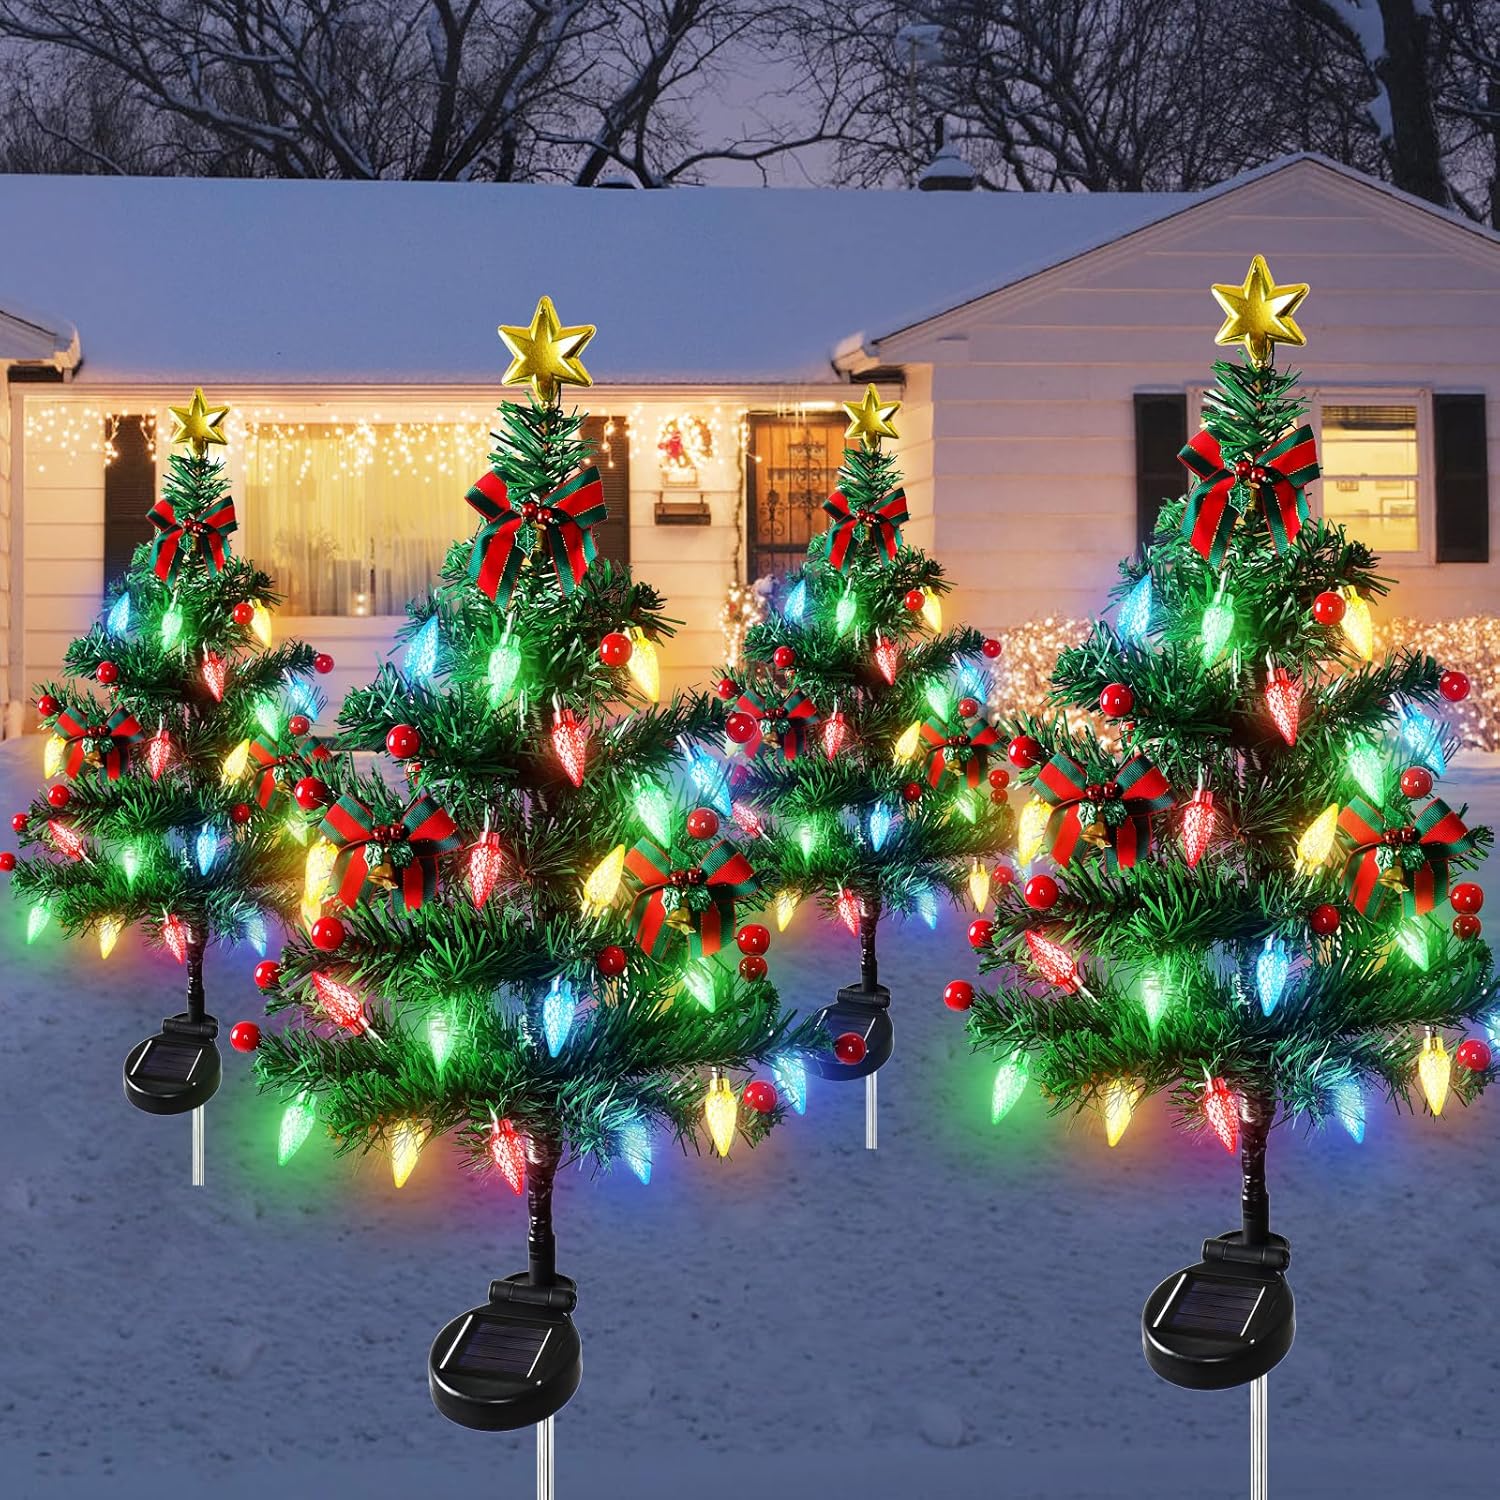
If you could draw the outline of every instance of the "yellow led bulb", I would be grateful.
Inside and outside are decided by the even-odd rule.
[[[582,908],[585,915],[604,911],[614,902],[623,873],[626,854],[625,844],[618,844],[594,868],[585,881],[582,900]]]
[[[704,1112],[710,1135],[716,1150],[721,1158],[728,1155],[735,1136],[738,1112],[738,1100],[723,1073],[715,1068],[704,1102]]]
[[[1298,841],[1296,853],[1298,873],[1306,875],[1312,873],[1324,863],[1332,849],[1337,828],[1340,809],[1337,802],[1328,806],[1304,832]]]
[[[1104,1099],[1104,1117],[1108,1145],[1112,1148],[1116,1146],[1130,1123],[1138,1095],[1135,1089],[1126,1081],[1116,1079],[1107,1086]]]
[[[1424,1040],[1417,1064],[1418,1078],[1433,1116],[1440,1116],[1446,1101],[1450,1086],[1451,1064],[1443,1038],[1430,1029]]]
[[[1052,810],[1051,806],[1040,797],[1032,797],[1023,808],[1020,816],[1017,843],[1018,858],[1024,863],[1030,862],[1040,851],[1043,845],[1047,826]]]

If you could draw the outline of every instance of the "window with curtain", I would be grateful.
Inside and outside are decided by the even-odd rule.
[[[1320,488],[1323,512],[1328,520],[1344,526],[1351,536],[1370,546],[1378,554],[1419,551],[1417,407],[1413,404],[1324,404],[1321,408],[1320,462],[1322,473]]]
[[[812,412],[791,416],[753,415],[750,419],[749,461],[746,466],[750,578],[783,573],[800,565],[811,537],[825,530],[828,518],[821,505],[835,487],[842,458],[846,418],[828,413]]]

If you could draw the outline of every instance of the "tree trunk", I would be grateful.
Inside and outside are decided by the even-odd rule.
[[[1387,93],[1391,112],[1390,158],[1393,181],[1401,190],[1446,207],[1452,202],[1443,170],[1434,102],[1430,50],[1430,16],[1419,14],[1414,0],[1378,0],[1384,23],[1385,55],[1376,65],[1376,72]]]

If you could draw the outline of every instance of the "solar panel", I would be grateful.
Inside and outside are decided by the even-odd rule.
[[[467,1334],[445,1366],[445,1370],[479,1375],[528,1377],[534,1369],[551,1332],[549,1328],[514,1324],[486,1318],[476,1318],[471,1323]]]
[[[877,1019],[875,1014],[849,1016],[834,1006],[825,1018],[824,1025],[827,1030],[837,1035],[853,1033],[867,1039]]]
[[[177,1042],[159,1038],[152,1041],[135,1071],[142,1077],[166,1080],[186,1081],[190,1079],[202,1055],[202,1047],[194,1042]]]
[[[1266,1285],[1254,1282],[1204,1277],[1188,1273],[1161,1326],[1183,1333],[1243,1338],[1254,1313],[1266,1291]]]

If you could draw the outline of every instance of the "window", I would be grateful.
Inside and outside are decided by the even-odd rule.
[[[1184,492],[1187,473],[1177,456],[1187,440],[1187,397],[1182,394],[1138,394],[1134,398],[1136,445],[1136,528],[1138,545],[1143,546],[1151,541],[1163,502],[1176,498]]]
[[[1342,404],[1322,403],[1319,454],[1322,477],[1319,487],[1324,518],[1345,527],[1351,536],[1381,554],[1418,552],[1419,540],[1417,406],[1413,404]]]
[[[242,515],[252,532],[246,544],[283,593],[286,614],[309,616],[397,615],[432,584],[453,541],[472,532],[479,517],[464,501],[465,490],[484,470],[491,443],[487,424],[467,422],[276,421],[250,423],[245,441]],[[607,441],[610,419],[591,416],[583,434],[596,443],[611,517],[595,533],[601,556],[628,559],[628,443]]]
[[[128,570],[135,549],[156,534],[147,516],[155,501],[156,474],[153,424],[145,417],[133,414],[106,419],[104,438],[110,456],[104,470],[104,503],[103,576],[107,587]]]
[[[810,539],[824,530],[828,519],[822,504],[835,487],[843,452],[844,417],[830,413],[814,412],[791,416],[751,416],[750,421],[750,450],[747,468],[750,578],[784,573],[800,565]]]

